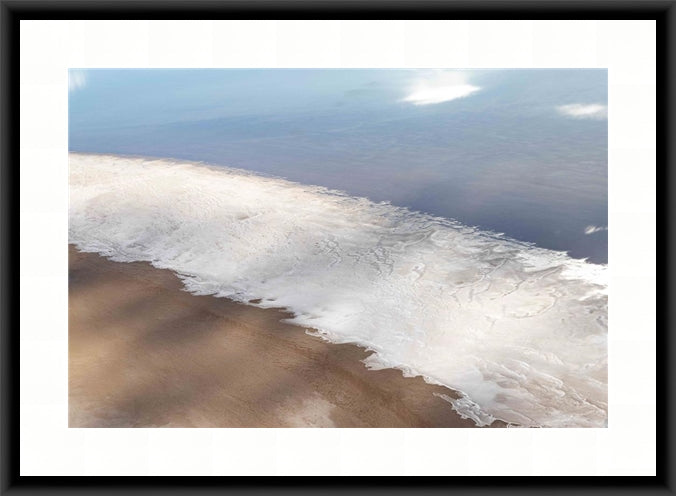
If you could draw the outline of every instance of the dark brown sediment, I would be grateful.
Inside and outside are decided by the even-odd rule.
[[[306,333],[304,328],[280,322],[291,315],[281,310],[260,308],[210,296],[195,296],[182,290],[182,283],[174,273],[141,262],[129,263],[112,262],[96,254],[79,252],[69,244],[69,427],[476,427],[473,421],[461,418],[439,394],[457,397],[457,393],[447,388],[426,383],[421,377],[405,378],[398,369],[368,370],[362,362],[370,353],[354,344],[332,344]],[[494,427],[505,425],[495,421]]]

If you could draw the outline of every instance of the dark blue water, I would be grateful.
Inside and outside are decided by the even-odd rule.
[[[129,154],[187,159],[231,166],[274,175],[307,184],[316,184],[450,218],[545,247],[568,252],[571,256],[599,263],[607,263],[607,231],[585,232],[587,226],[607,227],[607,120],[603,118],[575,118],[556,110],[561,104],[607,104],[607,72],[603,70],[505,70],[464,72],[461,78],[481,89],[461,99],[426,105],[415,105],[403,99],[422,81],[445,80],[439,71],[371,70],[101,70],[81,72],[82,86],[69,92],[69,146],[71,151]]]

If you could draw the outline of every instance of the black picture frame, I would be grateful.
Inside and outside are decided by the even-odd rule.
[[[674,433],[669,421],[674,411],[672,390],[674,367],[669,358],[675,358],[670,304],[673,299],[669,291],[675,272],[669,261],[670,248],[674,246],[669,193],[674,191],[673,148],[676,141],[671,126],[676,107],[672,94],[676,79],[674,58],[676,33],[676,1],[480,1],[401,1],[314,1],[304,0],[164,1],[0,0],[0,100],[0,162],[1,236],[0,265],[2,309],[0,315],[1,339],[1,370],[0,491],[4,494],[92,492],[107,493],[126,491],[191,494],[196,491],[261,491],[336,490],[374,492],[408,491],[501,492],[508,494],[554,490],[568,495],[582,491],[594,494],[638,493],[671,494],[675,492],[673,459]],[[656,307],[658,327],[657,338],[657,464],[655,477],[443,477],[321,478],[269,477],[263,478],[229,477],[52,477],[20,476],[19,437],[20,400],[19,393],[19,165],[19,21],[33,19],[266,19],[431,19],[655,19],[657,32],[657,238],[658,282]]]

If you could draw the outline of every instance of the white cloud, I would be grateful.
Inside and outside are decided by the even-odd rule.
[[[567,105],[562,105],[557,107],[557,110],[562,114],[573,118],[590,119],[607,119],[607,106],[600,104],[569,104]]]
[[[585,228],[585,234],[588,235],[598,232],[602,231],[606,231],[609,229],[606,227],[602,227],[591,225],[590,225]]]
[[[440,103],[465,97],[478,91],[480,87],[474,86],[468,83],[466,74],[458,72],[436,71],[426,77],[421,77],[413,83],[410,89],[409,94],[403,101],[410,102],[417,105],[423,105]]]
[[[85,86],[87,81],[85,73],[83,71],[75,70],[69,70],[69,92],[76,90]]]

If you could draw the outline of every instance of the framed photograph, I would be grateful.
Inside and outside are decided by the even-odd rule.
[[[665,319],[667,288],[657,288],[657,260],[666,263],[665,222],[658,226],[657,200],[667,198],[668,135],[672,54],[668,49],[672,2],[626,9],[626,4],[504,3],[253,3],[86,4],[2,2],[3,373],[2,490],[78,487],[122,489],[169,488],[179,475],[181,490],[300,486],[308,475],[330,477],[330,485],[359,486],[359,476],[375,476],[382,487],[505,490],[512,486],[611,489],[620,485],[671,493],[668,424],[670,346]]]

